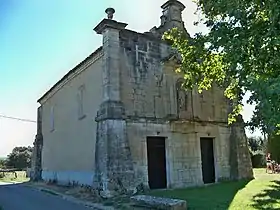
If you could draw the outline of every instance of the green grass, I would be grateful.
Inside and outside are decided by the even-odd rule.
[[[182,199],[187,201],[188,209],[193,210],[198,209],[221,210],[229,209],[230,210],[238,210],[269,209],[280,209],[280,174],[266,174],[264,169],[254,169],[255,180],[248,181],[228,182],[210,186],[198,188],[194,188],[173,190],[164,190],[154,191],[150,193],[152,195],[165,197]]]
[[[5,176],[2,178],[0,178],[0,182],[25,182],[29,181],[29,178],[26,178],[26,172],[22,171],[18,171],[16,172],[17,174],[17,178],[15,178],[14,173],[5,173]]]

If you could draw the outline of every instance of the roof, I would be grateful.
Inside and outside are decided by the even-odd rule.
[[[102,46],[101,46],[97,49],[87,57],[81,62],[72,69],[65,75],[56,83],[41,97],[36,101],[39,102],[51,92],[58,86],[69,76],[74,73],[82,66],[88,61],[91,59],[100,52],[102,51]]]

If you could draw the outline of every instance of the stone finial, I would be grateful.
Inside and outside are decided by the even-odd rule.
[[[106,14],[107,12],[107,18],[109,19],[113,19],[113,16],[115,12],[115,9],[113,8],[107,8],[105,11]]]
[[[94,28],[94,32],[95,30],[97,34],[102,34],[105,30],[106,29],[110,28],[113,29],[122,30],[126,28],[127,24],[125,23],[120,22],[113,20],[113,16],[115,12],[115,9],[113,8],[108,8],[104,11],[107,13],[107,18],[105,18]]]

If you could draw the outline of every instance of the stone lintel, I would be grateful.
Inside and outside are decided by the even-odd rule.
[[[118,29],[120,30],[125,29],[128,24],[120,22],[114,21],[116,20],[106,19],[106,18],[102,20],[94,29],[94,31],[98,34],[102,34],[105,29],[108,28]]]
[[[123,103],[120,101],[104,101],[100,106],[100,108],[95,119],[96,122],[107,120],[110,120],[125,119],[125,111]]]

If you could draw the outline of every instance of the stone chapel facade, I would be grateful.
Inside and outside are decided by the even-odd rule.
[[[227,122],[229,103],[225,98],[222,90],[217,87],[199,94],[197,90],[185,90],[181,88],[182,76],[174,71],[178,65],[180,58],[168,44],[161,40],[161,36],[165,31],[174,27],[186,30],[182,18],[182,12],[186,7],[177,0],[169,0],[162,6],[163,12],[160,26],[152,28],[149,32],[140,33],[126,29],[127,24],[113,20],[114,9],[110,8],[106,10],[108,17],[102,20],[94,29],[96,33],[103,36],[103,45],[94,52],[66,75],[38,100],[40,107],[38,111],[38,126],[32,165],[33,173],[32,179],[54,180],[66,184],[74,182],[81,184],[94,186],[103,192],[108,193],[118,190],[135,191],[140,185],[151,189],[164,188],[176,188],[201,185],[226,179],[252,178],[252,168],[244,130],[242,120],[231,126]]]

